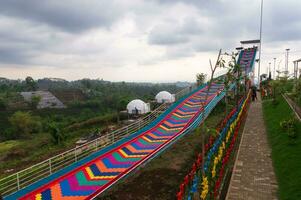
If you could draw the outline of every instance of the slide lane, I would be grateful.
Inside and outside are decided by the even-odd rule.
[[[214,83],[211,88],[206,102],[205,102],[207,87],[200,89],[185,99],[164,118],[154,126],[148,130],[140,134],[131,140],[90,161],[59,177],[33,190],[22,196],[12,195],[13,198],[23,200],[27,199],[32,200],[44,200],[65,199],[69,200],[76,199],[92,199],[107,189],[119,180],[148,160],[179,136],[184,133],[187,129],[196,119],[203,110],[202,104],[206,105],[220,93],[223,89],[223,85]],[[16,192],[21,194],[22,192]],[[7,199],[13,199],[9,197]]]

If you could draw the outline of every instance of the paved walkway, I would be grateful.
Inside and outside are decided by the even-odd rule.
[[[271,151],[267,139],[266,131],[263,119],[261,100],[252,102],[248,115],[242,137],[237,159],[235,162],[234,170],[232,176],[226,200],[270,200],[277,199],[277,184],[272,164],[271,155]]]

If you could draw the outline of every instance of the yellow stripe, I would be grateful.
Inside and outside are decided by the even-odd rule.
[[[175,131],[183,129],[181,128],[168,128],[161,125],[160,126],[161,128],[167,131]]]
[[[42,200],[42,196],[41,193],[35,195],[35,200]]]
[[[89,167],[87,167],[85,168],[88,174],[91,179],[108,179],[108,178],[112,179],[116,177],[117,176],[94,176],[94,175]]]
[[[131,158],[138,158],[146,156],[144,155],[129,155],[125,153],[121,148],[119,151],[124,157]]]
[[[151,143],[165,142],[167,141],[167,139],[157,140],[154,141],[150,140],[144,136],[142,138],[147,141]]]

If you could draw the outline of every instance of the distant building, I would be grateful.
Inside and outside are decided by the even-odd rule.
[[[158,93],[155,97],[157,103],[173,103],[175,100],[175,95],[172,94],[166,91],[162,91]]]
[[[145,102],[139,99],[135,99],[128,103],[127,108],[128,113],[131,114],[144,114],[150,112],[150,105],[149,103],[145,103]]]
[[[23,97],[25,101],[30,102],[33,96],[39,96],[42,98],[37,106],[38,109],[49,108],[65,108],[66,106],[57,98],[50,92],[48,91],[34,91],[32,92],[22,92],[20,93]]]

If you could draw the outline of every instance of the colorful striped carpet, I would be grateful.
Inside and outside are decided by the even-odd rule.
[[[256,57],[257,47],[255,47],[251,48],[245,49],[241,51],[238,60],[238,65],[239,63],[243,71],[247,73],[247,74],[253,71],[255,59]]]
[[[156,155],[161,150],[178,137],[185,132],[185,131],[198,116],[203,109],[201,105],[206,105],[223,90],[223,85],[213,83],[211,88],[206,102],[205,103],[207,87],[198,90],[185,99],[158,123],[148,130],[140,134],[136,137],[100,156],[55,179],[50,181],[40,187],[36,188],[24,195],[15,199],[46,200],[56,200],[91,199],[98,195],[139,166]]]

